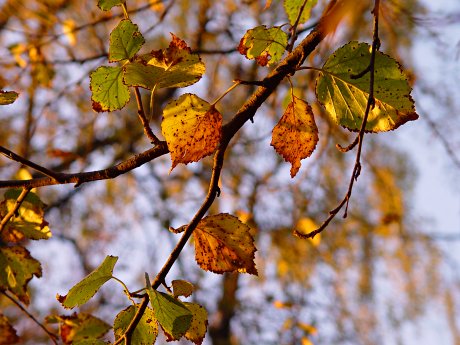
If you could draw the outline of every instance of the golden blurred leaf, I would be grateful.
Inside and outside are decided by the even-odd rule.
[[[297,223],[296,228],[300,233],[305,234],[306,234],[318,228],[318,225],[310,218],[301,218]],[[309,240],[314,246],[318,246],[320,244],[321,240],[321,234],[317,234],[314,238],[309,238]]]

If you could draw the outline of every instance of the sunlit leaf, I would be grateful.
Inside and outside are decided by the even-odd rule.
[[[97,6],[102,10],[106,11],[111,9],[112,7],[121,5],[122,4],[126,1],[122,0],[99,0]]]
[[[81,342],[90,341],[94,344],[97,344],[97,339],[102,337],[112,327],[100,319],[89,314],[83,313],[75,313],[69,316],[63,315],[53,315],[46,318],[47,323],[54,323],[58,322],[60,325],[59,329],[62,341],[66,344],[76,344]]]
[[[304,101],[294,96],[291,103],[288,106],[285,112],[273,130],[271,144],[280,155],[288,162],[292,164],[290,172],[292,178],[296,175],[301,165],[300,160],[310,156],[316,147],[318,140],[318,130],[316,125],[311,107]]]
[[[69,290],[68,294],[64,296],[58,295],[57,296],[58,301],[66,308],[72,309],[76,306],[79,306],[85,303],[95,295],[102,285],[112,278],[113,270],[118,258],[114,256],[106,256],[106,257],[99,267],[98,267],[92,272]]]
[[[27,286],[29,282],[34,276],[41,277],[42,273],[40,262],[34,259],[30,254],[28,250],[23,247],[19,246],[4,247],[0,245],[0,289],[12,291],[11,292],[16,296],[25,304],[29,305],[29,295],[27,291]]]
[[[208,317],[206,309],[200,305],[195,303],[190,303],[184,302],[185,306],[192,312],[193,316],[192,322],[189,328],[185,334],[185,338],[191,341],[197,345],[201,345],[206,334],[208,322]]]
[[[191,311],[189,311],[183,303],[171,296],[157,291],[152,288],[148,282],[147,285],[147,290],[153,310],[155,316],[162,328],[169,342],[170,341],[180,339],[186,332],[189,328],[191,324],[193,316]]]
[[[75,31],[76,25],[75,21],[71,19],[66,19],[68,20],[64,20],[62,24],[63,30],[64,35],[66,36],[71,46],[75,46],[76,42],[76,33]]]
[[[270,65],[279,61],[281,58],[286,48],[288,41],[288,35],[279,27],[273,27],[268,29],[262,25],[249,30],[248,30],[241,40],[238,47],[239,52],[244,55],[249,59],[255,59],[259,65],[263,66]]]
[[[147,307],[139,322],[134,330],[132,334],[132,344],[141,345],[152,345],[154,344],[158,334],[158,328],[156,319],[152,309]],[[113,327],[116,341],[123,336],[139,307],[139,305],[134,306],[132,305],[118,313],[115,319]],[[123,340],[120,344],[126,344]]]
[[[296,231],[297,231],[301,234],[307,234],[317,229],[318,225],[310,218],[304,217],[299,220],[296,225]],[[317,234],[314,238],[310,238],[308,239],[315,247],[319,245],[321,241],[321,234]]]
[[[352,79],[352,75],[357,75],[369,66],[370,58],[370,47],[367,43],[350,42],[336,51],[325,63],[317,79],[316,92],[318,99],[335,122],[353,131],[359,130],[362,124],[369,94],[369,72],[360,78]],[[377,52],[375,63],[375,76],[374,89],[375,105],[370,112],[366,125],[366,132],[377,132],[393,130],[408,121],[416,120],[418,116],[415,111],[414,102],[410,94],[411,88],[406,77],[397,61],[381,52]]]
[[[183,280],[173,280],[172,283],[173,294],[176,298],[179,296],[189,297],[193,292],[195,288],[194,288],[193,284],[187,281]]]
[[[154,51],[139,57],[134,63],[126,65],[124,79],[125,83],[130,86],[137,86],[149,89],[158,88],[185,87],[193,84],[200,80],[205,71],[205,66],[198,54],[192,54],[191,50],[183,40],[172,34],[172,40],[167,49]]]
[[[233,272],[239,272],[257,275],[257,270],[255,266],[254,259],[256,249],[254,245],[254,240],[250,232],[250,228],[234,216],[225,213],[210,216],[203,218],[198,225],[193,234],[195,241],[196,261],[202,269],[216,273]]]
[[[126,105],[130,98],[129,88],[123,83],[123,71],[122,67],[117,67],[102,66],[90,73],[90,88],[92,92],[92,105],[94,110],[98,112],[112,111],[123,108]]]
[[[310,17],[312,8],[317,4],[317,0],[308,0],[305,2],[305,0],[284,0],[284,7],[290,23],[292,25],[294,25],[298,17],[303,4],[305,3],[304,7],[298,23],[301,24],[305,23]]]
[[[0,345],[11,345],[19,343],[20,339],[17,335],[15,330],[11,325],[6,317],[1,313],[0,314]]]
[[[134,24],[128,19],[123,19],[117,26],[110,34],[109,57],[109,62],[114,62],[126,59],[131,59],[139,50],[145,42],[144,38],[138,29],[138,26]]]
[[[51,233],[47,223],[44,219],[44,205],[36,194],[32,192],[29,192],[16,213],[5,226],[0,235],[0,239],[5,242],[13,242],[13,243],[21,241],[25,238],[36,240],[43,239],[47,239],[51,237]],[[17,199],[21,193],[21,190],[17,189],[11,189],[6,192],[4,196],[5,200],[0,203],[0,218],[2,218],[10,211],[14,209]]]
[[[0,90],[0,105],[6,105],[11,104],[15,102],[19,95],[17,92],[13,91],[6,91]]]
[[[163,112],[163,119],[161,124],[162,132],[171,153],[172,164],[171,171],[178,163],[185,163],[196,162],[213,153],[219,143],[222,133],[222,115],[211,105],[194,94],[184,94],[177,99],[168,103]]]

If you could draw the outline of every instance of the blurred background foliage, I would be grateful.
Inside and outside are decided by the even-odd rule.
[[[395,133],[365,136],[363,171],[354,190],[347,219],[336,218],[323,234],[310,241],[293,237],[292,230],[307,231],[320,224],[345,194],[355,155],[340,153],[334,145],[350,143],[354,135],[332,123],[314,97],[316,71],[301,71],[292,78],[297,93],[312,104],[319,130],[319,145],[312,157],[304,161],[297,178],[289,179],[289,166],[270,148],[271,130],[283,113],[290,86],[284,82],[257,113],[254,124],[247,124],[230,143],[221,180],[222,194],[210,211],[235,213],[252,228],[257,242],[258,278],[230,274],[219,276],[201,271],[194,262],[192,247],[187,247],[167,279],[188,279],[198,287],[195,299],[205,305],[210,315],[209,332],[204,343],[213,345],[248,344],[417,344],[415,336],[407,338],[407,327],[430,328],[428,314],[445,319],[447,338],[453,344],[460,344],[457,316],[459,297],[457,265],[430,227],[415,213],[412,194],[417,174],[410,151],[392,141]],[[88,73],[100,65],[107,65],[108,36],[122,14],[119,7],[109,12],[99,11],[94,0],[5,0],[0,2],[0,88],[21,92],[15,106],[1,108],[0,144],[35,162],[57,171],[75,172],[106,168],[151,147],[138,118],[134,99],[123,111],[97,115],[91,108]],[[52,312],[63,313],[53,296],[64,292],[109,254],[120,256],[117,274],[133,289],[141,287],[145,270],[154,276],[178,238],[166,230],[187,223],[205,197],[211,172],[211,159],[177,168],[169,176],[170,157],[162,157],[114,180],[87,183],[76,189],[69,185],[40,188],[39,195],[48,206],[46,217],[54,236],[47,243],[29,243],[31,252],[44,266],[44,278],[33,281],[31,311],[41,319]],[[143,52],[167,47],[171,32],[185,40],[207,65],[204,79],[188,89],[211,102],[225,91],[234,79],[258,80],[268,71],[238,54],[236,48],[245,31],[260,24],[279,25],[287,22],[282,1],[272,0],[268,9],[264,0],[170,0],[164,1],[128,0],[127,5],[131,17],[147,40]],[[458,38],[447,41],[442,35],[460,19],[460,5],[454,13],[433,12],[420,0],[381,0],[380,50],[400,60],[414,84],[416,105],[427,136],[443,144],[454,168],[460,166],[455,154],[457,121],[456,115],[458,90],[442,86],[449,82],[434,69],[427,72],[436,79],[427,79],[413,54],[415,40],[428,39],[437,47],[458,44]],[[351,40],[372,41],[372,1],[355,1],[344,22],[308,57],[307,65],[320,67],[332,51]],[[117,309],[124,308],[126,301],[118,286],[110,284],[83,309],[111,322]],[[48,343],[34,324],[5,299],[0,298],[1,310],[12,320],[25,344]],[[252,86],[238,87],[217,105],[225,120],[229,120],[252,92]],[[160,133],[161,107],[187,90],[166,89],[158,93],[151,125],[155,133]],[[319,0],[308,23],[300,27],[300,39],[306,35],[329,2]],[[0,159],[0,179],[14,178],[20,168],[15,162]],[[150,94],[143,93],[145,106]]]

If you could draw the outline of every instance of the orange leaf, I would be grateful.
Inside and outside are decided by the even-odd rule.
[[[278,123],[274,128],[272,134],[272,139],[271,144],[280,155],[288,162],[292,164],[290,172],[292,178],[296,175],[301,165],[300,160],[310,156],[314,150],[318,141],[318,130],[316,125],[311,107],[306,102],[293,95],[293,100],[287,107],[285,112]]]
[[[254,261],[254,257],[256,249],[254,245],[254,240],[250,232],[250,228],[234,216],[225,213],[206,217],[201,220],[194,232],[196,259],[197,262],[202,269],[216,273],[235,272],[235,271],[257,275],[257,271]]]
[[[222,115],[211,105],[194,94],[184,94],[177,99],[170,102],[163,111],[162,132],[166,140],[169,149],[171,153],[172,164],[171,171],[179,163],[185,164],[198,161],[214,152],[220,140],[222,133]]]

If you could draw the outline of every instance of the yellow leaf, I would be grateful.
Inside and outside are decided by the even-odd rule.
[[[189,297],[193,292],[195,288],[193,284],[187,281],[183,280],[173,280],[172,282],[173,294],[176,299],[179,296]]]
[[[257,271],[254,261],[254,257],[256,249],[254,245],[254,240],[250,232],[250,228],[234,216],[225,213],[206,217],[201,220],[194,232],[196,260],[201,268],[215,273],[234,272],[235,271],[257,275]]]
[[[75,29],[76,25],[74,21],[72,19],[68,19],[63,22],[63,32],[65,36],[66,36],[68,40],[70,45],[73,46],[76,44],[76,38]]]
[[[162,132],[166,140],[169,149],[171,153],[172,165],[171,172],[177,164],[182,163],[186,164],[192,162],[196,162],[213,153],[219,143],[222,133],[222,115],[211,105],[194,94],[184,94],[177,99],[170,102],[163,111]]]
[[[300,322],[297,323],[298,327],[300,328],[309,335],[313,335],[317,333],[317,331],[316,327],[313,326],[306,323]]]
[[[301,345],[314,345],[312,341],[306,337],[303,337],[301,340]]]
[[[151,3],[150,8],[151,10],[155,12],[163,12],[165,8],[164,4],[162,0],[155,0]]]
[[[290,172],[292,178],[296,175],[301,165],[300,160],[310,156],[314,150],[318,141],[318,130],[316,125],[311,107],[304,101],[293,95],[292,101],[288,106],[285,112],[278,123],[273,129],[271,145],[275,148],[276,152],[282,156],[286,161],[292,164]]]
[[[197,345],[201,344],[206,334],[208,322],[208,317],[206,309],[200,305],[195,303],[190,303],[184,302],[184,305],[193,313],[193,318],[191,324],[189,328],[185,334],[185,338],[191,341]]]
[[[318,228],[318,225],[310,218],[301,218],[297,223],[296,228],[299,232],[303,234],[307,234],[312,231],[313,231]],[[317,234],[314,238],[309,238],[310,242],[315,246],[319,245],[321,241],[321,234]]]

